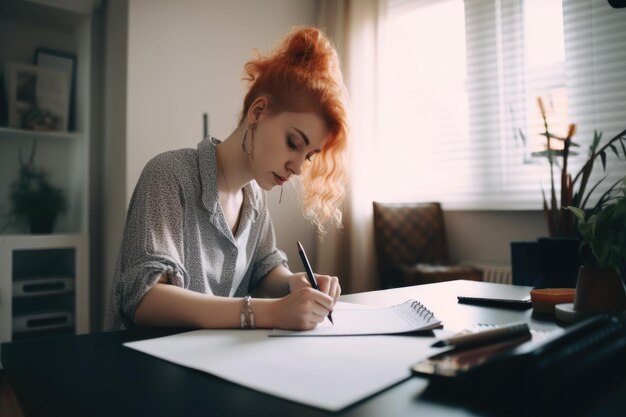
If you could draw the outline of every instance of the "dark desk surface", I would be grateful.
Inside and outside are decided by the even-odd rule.
[[[332,413],[291,402],[246,388],[202,372],[183,367],[121,346],[124,342],[157,337],[184,331],[183,329],[138,329],[129,331],[58,337],[2,344],[2,363],[26,416],[177,416],[215,415],[242,416],[313,416],[330,415],[353,416],[425,416],[484,415],[458,404],[427,400],[421,395],[429,383],[424,379],[415,377],[388,389],[339,413]],[[496,324],[525,320],[535,329],[552,329],[557,326],[553,323],[539,321],[531,317],[531,311],[514,311],[457,304],[456,296],[462,294],[485,294],[503,289],[500,285],[465,281],[444,283],[342,296],[344,301],[375,305],[388,305],[402,302],[409,298],[416,298],[431,308],[450,330],[458,330],[471,327],[474,323],[491,323]],[[624,415],[626,408],[626,383],[619,390],[598,401],[598,405],[585,415]]]

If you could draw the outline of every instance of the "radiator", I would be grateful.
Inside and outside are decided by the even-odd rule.
[[[469,261],[465,261],[461,263],[465,265],[470,265],[478,268],[483,270],[483,281],[487,282],[507,284],[512,284],[512,271],[510,265],[502,264],[494,264],[479,262]]]

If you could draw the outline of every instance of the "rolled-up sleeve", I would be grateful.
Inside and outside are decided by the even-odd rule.
[[[184,266],[184,203],[180,181],[176,178],[175,171],[164,165],[171,164],[171,160],[159,155],[151,160],[143,170],[130,202],[121,248],[114,279],[117,312],[126,328],[133,320],[136,308],[143,297],[155,284],[165,273],[170,284],[185,288],[189,286],[189,277]]]

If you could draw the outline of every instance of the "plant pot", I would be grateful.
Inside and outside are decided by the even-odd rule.
[[[595,269],[582,266],[579,270],[574,307],[575,312],[592,313],[613,313],[626,310],[626,288],[619,274],[613,269]]]
[[[57,217],[57,215],[52,213],[45,213],[47,214],[29,215],[27,218],[31,234],[48,234],[52,233]]]

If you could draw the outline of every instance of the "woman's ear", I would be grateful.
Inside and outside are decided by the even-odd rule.
[[[250,124],[258,122],[262,115],[267,114],[269,110],[269,99],[265,96],[259,96],[252,104],[249,109],[248,114],[248,120]]]

